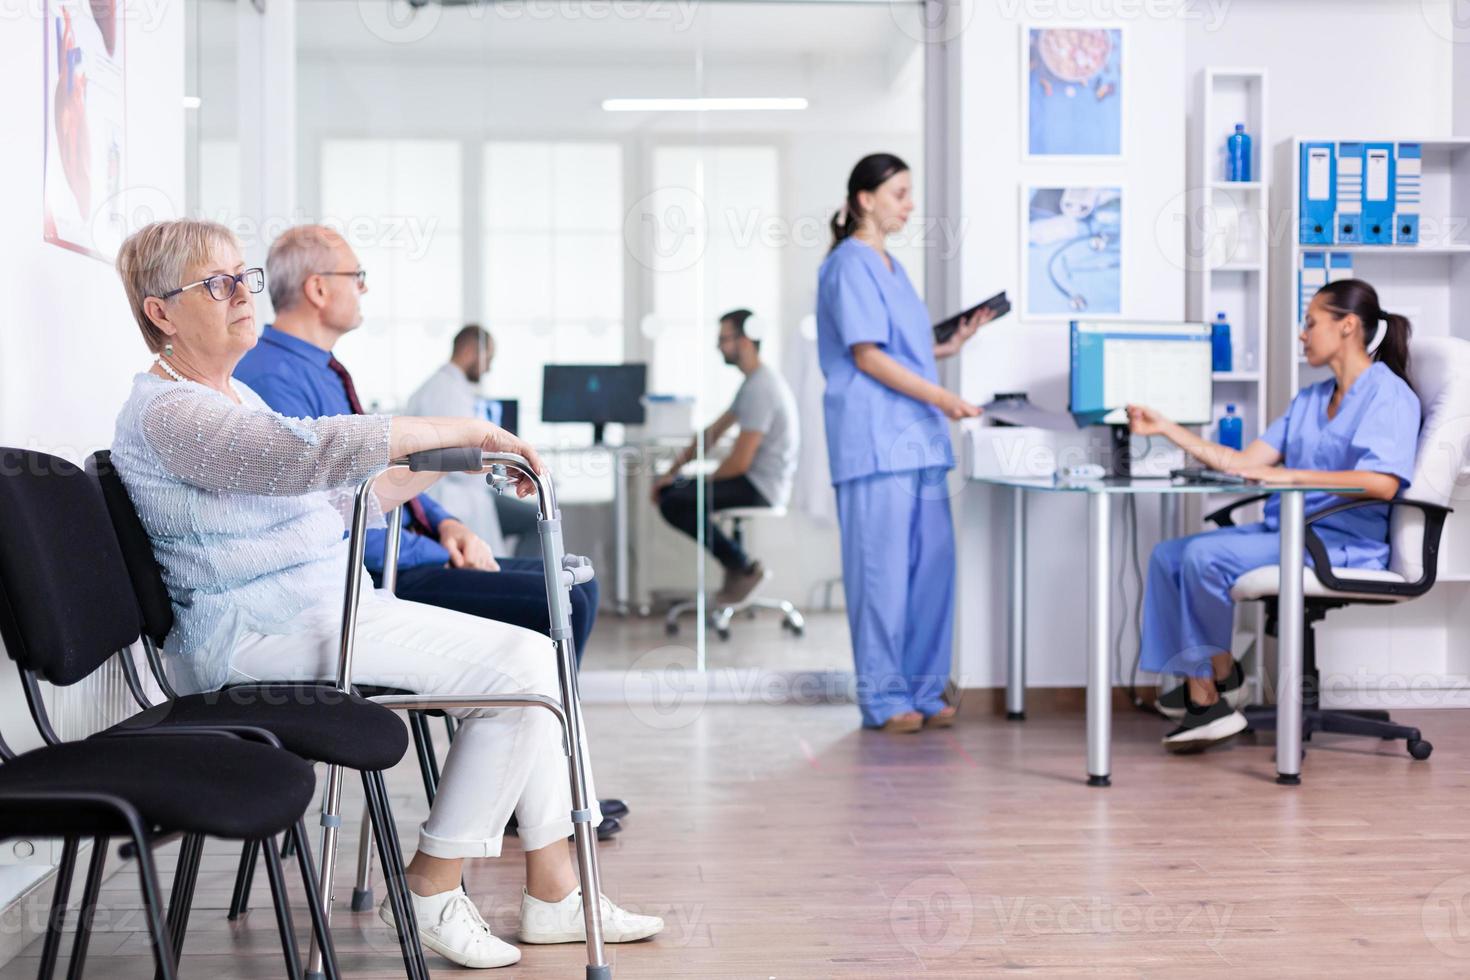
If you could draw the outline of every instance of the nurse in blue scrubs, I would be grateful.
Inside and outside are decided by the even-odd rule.
[[[817,319],[819,361],[826,380],[824,411],[831,476],[836,491],[841,532],[844,583],[863,725],[899,733],[951,725],[956,711],[942,700],[950,673],[954,591],[954,544],[946,477],[953,464],[948,420],[977,416],[981,410],[938,384],[936,359],[955,355],[990,314],[968,318],[946,344],[936,344],[927,310],[899,262],[884,248],[887,237],[903,229],[914,206],[909,168],[890,153],[863,157],[851,173],[845,205],[832,222],[834,244],[819,272]]]
[[[1410,485],[1421,418],[1421,404],[1407,382],[1410,324],[1403,316],[1382,312],[1374,287],[1360,280],[1339,280],[1320,289],[1309,304],[1300,337],[1309,365],[1329,368],[1333,376],[1296,394],[1287,412],[1241,452],[1209,442],[1145,407],[1129,406],[1130,423],[1135,434],[1165,436],[1209,467],[1272,483],[1366,488],[1360,496],[1387,501]],[[1221,529],[1159,544],[1153,552],[1144,599],[1140,666],[1152,672],[1183,674],[1178,727],[1162,740],[1170,752],[1198,751],[1232,737],[1246,727],[1246,719],[1220,692],[1237,669],[1230,652],[1233,608],[1229,592],[1236,579],[1252,569],[1277,563],[1279,556],[1279,499],[1271,498],[1262,523]],[[1371,569],[1388,566],[1389,507],[1377,506],[1348,510],[1313,525],[1334,566]],[[1308,515],[1342,500],[1336,493],[1312,492],[1303,504]]]

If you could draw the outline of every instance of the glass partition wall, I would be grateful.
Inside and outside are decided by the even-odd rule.
[[[362,324],[335,346],[369,411],[404,411],[420,386],[450,363],[454,338],[472,324],[488,335],[488,369],[474,379],[480,406],[548,454],[563,502],[567,547],[594,557],[601,591],[601,616],[587,651],[583,671],[735,668],[762,672],[847,671],[851,667],[834,500],[827,476],[814,322],[817,274],[852,164],[869,151],[897,152],[911,165],[920,204],[912,227],[892,248],[923,291],[923,55],[917,5],[885,3],[504,3],[410,6],[400,0],[296,0],[296,221],[324,222],[343,233],[367,272]],[[758,359],[791,387],[801,447],[791,496],[740,521],[744,551],[771,573],[756,594],[790,601],[800,612],[801,629],[778,610],[747,610],[726,621],[714,600],[726,572],[706,551],[702,526],[693,540],[672,525],[656,503],[656,485],[683,446],[729,410],[746,374],[720,352],[721,315],[751,310],[746,332],[760,339]],[[235,97],[230,32],[209,30],[210,15],[236,16],[230,0],[193,0],[203,105],[190,141],[191,207],[216,218],[238,209],[239,149],[216,109]],[[697,448],[682,478],[702,502],[737,433]],[[501,511],[497,555],[517,553],[516,515]],[[707,601],[672,621],[669,608],[702,594]]]

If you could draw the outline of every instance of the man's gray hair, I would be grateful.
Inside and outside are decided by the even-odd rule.
[[[302,225],[288,230],[276,239],[269,251],[266,263],[267,280],[272,304],[277,313],[287,311],[301,301],[306,280],[313,275],[332,270],[334,248],[341,239],[337,233],[322,225]]]

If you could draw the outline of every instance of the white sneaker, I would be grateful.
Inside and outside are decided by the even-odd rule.
[[[521,924],[518,937],[521,942],[532,944],[552,944],[587,941],[581,889],[577,888],[560,902],[550,903],[535,898],[523,891]],[[645,939],[662,931],[665,922],[659,917],[631,913],[614,904],[604,894],[601,898],[601,916],[605,943],[622,943]]]
[[[494,936],[479,911],[460,886],[448,892],[425,897],[410,893],[422,943],[428,949],[463,967],[479,969],[513,965],[521,959],[521,951],[516,947]],[[379,909],[379,916],[392,927],[396,925],[389,901],[385,899]]]

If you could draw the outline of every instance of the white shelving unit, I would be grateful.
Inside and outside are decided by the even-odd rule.
[[[1304,251],[1343,254],[1352,260],[1352,276],[1373,284],[1385,309],[1409,317],[1416,336],[1470,336],[1470,225],[1463,216],[1470,215],[1470,139],[1422,139],[1400,134],[1353,135],[1331,138],[1296,137],[1278,142],[1273,153],[1280,229],[1273,251],[1274,286],[1271,299],[1268,408],[1272,416],[1284,412],[1290,399],[1301,387],[1327,377],[1325,369],[1312,369],[1299,352],[1298,274]],[[1351,691],[1339,692],[1334,703],[1394,707],[1465,705],[1467,698],[1454,687],[1470,673],[1470,578],[1470,498],[1450,502],[1457,511],[1446,521],[1436,586],[1427,596],[1398,606],[1353,608],[1339,611],[1319,625],[1319,659],[1325,671],[1362,679]],[[1418,245],[1306,244],[1300,243],[1300,150],[1303,142],[1418,142],[1422,148],[1421,240]],[[1409,681],[1430,693],[1415,704],[1392,692]]]
[[[1213,373],[1213,420],[1224,416],[1227,404],[1234,404],[1243,424],[1243,446],[1255,439],[1271,416],[1267,415],[1269,264],[1266,164],[1268,157],[1267,79],[1264,69],[1207,67],[1199,73],[1192,137],[1189,257],[1192,264],[1186,292],[1187,318],[1210,323],[1223,311],[1232,329],[1232,370]],[[1247,606],[1237,613],[1232,652],[1248,661],[1247,674],[1259,686],[1265,622],[1259,610]],[[1251,182],[1227,181],[1226,141],[1240,122],[1252,140]],[[1200,516],[1230,502],[1231,497],[1209,495],[1186,507],[1186,520],[1193,531],[1203,529]],[[1218,436],[1213,423],[1205,434],[1213,440]],[[1260,701],[1261,689],[1257,685],[1251,700]]]
[[[1214,373],[1214,419],[1223,416],[1227,404],[1234,403],[1243,420],[1245,445],[1260,433],[1266,416],[1266,377],[1269,250],[1268,246],[1267,185],[1263,177],[1269,143],[1266,108],[1267,80],[1263,69],[1209,67],[1200,71],[1194,143],[1189,255],[1193,266],[1187,291],[1187,316],[1210,324],[1223,311],[1232,327],[1233,369]],[[1233,182],[1226,179],[1226,141],[1240,122],[1252,140],[1252,178],[1250,182]]]

